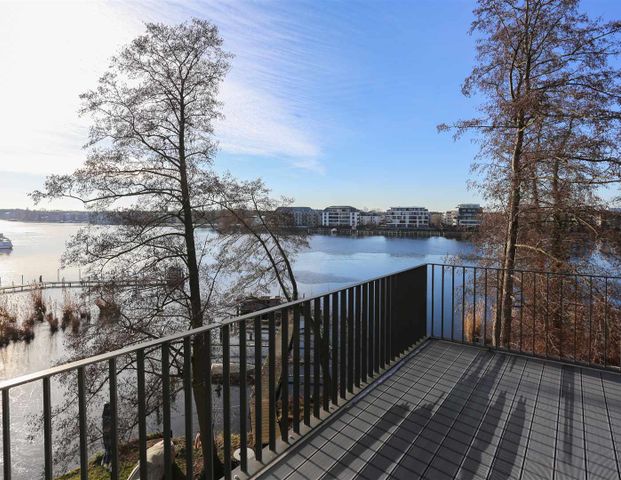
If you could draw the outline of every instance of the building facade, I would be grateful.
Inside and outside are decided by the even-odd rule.
[[[321,211],[316,210],[309,207],[280,207],[276,209],[277,213],[283,214],[288,216],[292,226],[299,227],[318,227],[321,223]]]
[[[369,211],[371,212],[360,212],[359,217],[359,225],[362,226],[374,227],[381,226],[385,224],[385,212]]]
[[[457,226],[467,228],[472,227],[476,227],[481,226],[483,209],[479,204],[461,204],[456,207],[457,215]]]
[[[428,228],[429,226],[430,217],[428,209],[421,207],[391,207],[386,213],[386,225],[390,228],[401,229],[424,228]]]
[[[443,213],[443,217],[442,221],[443,225],[448,226],[457,226],[457,214],[456,210],[450,210]]]
[[[356,208],[349,206],[331,206],[324,209],[322,213],[322,218],[321,225],[327,227],[344,227],[357,228],[359,224],[360,213]]]

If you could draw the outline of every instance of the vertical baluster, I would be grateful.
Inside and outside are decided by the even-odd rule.
[[[579,295],[578,278],[579,277],[575,276],[574,302],[574,303],[574,353],[573,358],[574,356],[574,362],[578,361],[577,360],[577,334],[578,312],[578,299]]]
[[[589,339],[588,358],[588,362],[590,366],[592,363],[592,328],[593,306],[593,278],[591,275],[589,283],[589,328],[588,326],[589,332]]]
[[[183,381],[184,401],[185,441],[188,446],[193,444],[193,430],[192,385],[191,346],[191,337],[184,337],[183,346]],[[193,448],[185,448],[186,474],[186,478],[193,478]],[[145,476],[146,479],[146,471]]]
[[[431,305],[430,324],[431,328],[430,329],[432,336],[435,336],[435,264],[431,264]]]
[[[263,432],[262,431],[262,386],[261,375],[262,353],[262,332],[261,317],[257,315],[254,319],[254,327],[255,347],[254,351],[255,355],[254,361],[255,389],[255,456],[258,461],[262,461]]]
[[[239,322],[239,362],[240,382],[239,395],[240,407],[239,411],[240,435],[240,467],[243,472],[248,473],[247,458],[248,439],[247,434],[248,402],[247,391],[247,369],[246,365],[247,351],[247,342],[246,321]],[[193,478],[189,476],[186,478]]]
[[[380,316],[380,328],[379,333],[380,337],[379,348],[380,363],[379,365],[382,370],[385,366],[386,352],[385,348],[386,344],[387,320],[386,315],[386,291],[385,279],[380,279],[379,282],[380,293],[379,294],[380,304],[379,308]]]
[[[339,293],[340,311],[340,317],[339,321],[340,325],[339,339],[340,343],[340,394],[341,398],[346,399],[347,371],[347,344],[346,340],[347,336],[347,291],[342,289]]]
[[[222,340],[223,382],[223,443],[224,473],[225,479],[230,480],[231,476],[231,401],[230,378],[230,326],[226,324],[221,327]]]
[[[461,311],[462,323],[461,327],[462,333],[462,337],[461,339],[462,343],[465,342],[465,313],[466,291],[466,267],[462,267],[462,306]]]
[[[560,307],[558,312],[559,316],[559,323],[560,327],[558,347],[558,352],[559,358],[563,358],[563,323],[565,323],[565,316],[563,310],[564,306],[563,305],[563,276],[559,276],[559,286],[561,294],[560,303]]]
[[[520,354],[523,350],[522,341],[522,336],[523,330],[522,326],[524,322],[524,272],[520,272]]]
[[[275,316],[273,311],[268,314],[268,386],[269,390],[268,397],[269,402],[268,413],[268,419],[269,425],[268,429],[269,441],[269,447],[271,451],[275,451],[276,439],[276,402],[275,391],[276,391],[275,378]]]
[[[317,418],[319,418],[321,405],[320,392],[320,376],[321,334],[321,309],[320,298],[315,298],[313,307],[312,336],[312,348],[313,358],[312,362],[313,366],[313,415]]]
[[[83,480],[88,480],[88,473],[87,424],[86,396],[85,391],[86,386],[85,379],[85,371],[84,367],[79,367],[77,371],[78,387],[78,408],[79,430],[79,446],[80,468],[80,478]]]
[[[162,382],[163,414],[163,429],[164,451],[165,480],[172,480],[172,463],[171,440],[170,386],[170,348],[168,343],[163,343],[161,347],[162,369]]]
[[[2,419],[3,441],[3,471],[5,480],[11,480],[11,452],[10,429],[10,397],[8,389],[2,389]],[[86,477],[82,476],[83,480]]]
[[[455,302],[455,267],[453,264],[451,275],[451,340],[453,341],[455,340],[454,336],[454,332]]]
[[[368,293],[369,283],[362,284],[362,297],[361,320],[361,382],[367,382],[368,362],[367,338],[368,336]]]
[[[545,302],[546,306],[544,321],[544,331],[545,351],[545,355],[547,359],[549,355],[548,350],[548,337],[549,315],[549,302],[550,284],[549,286],[550,275],[548,272],[546,275],[546,298]]]
[[[294,308],[293,343],[293,429],[295,433],[300,433],[300,351],[300,304],[295,304]]]
[[[381,350],[380,346],[381,342],[381,317],[380,304],[381,306],[380,297],[380,283],[377,279],[374,283],[374,328],[375,332],[374,353],[373,355],[374,359],[374,371],[379,373],[381,360],[380,361],[381,354]]]
[[[51,398],[50,377],[45,377],[42,382],[43,390],[43,415],[44,437],[44,464],[45,480],[53,480],[53,468],[52,445],[52,425],[51,420],[52,416],[51,407]]]
[[[483,345],[487,345],[487,329],[488,307],[488,269],[486,266],[484,269],[484,302],[483,325]]]
[[[367,335],[368,333],[367,370],[368,377],[372,378],[374,375],[374,346],[375,338],[374,334],[375,330],[375,318],[374,313],[375,309],[374,300],[374,282],[369,282],[368,287],[368,326]]]
[[[355,289],[355,313],[354,317],[355,325],[354,354],[354,385],[359,388],[360,387],[361,369],[361,311],[362,307],[361,294],[361,287],[359,284]]]
[[[347,361],[347,386],[348,392],[353,393],[354,377],[354,289],[350,288],[348,291],[348,300],[347,323],[347,352],[348,356]]]
[[[331,390],[332,394],[332,402],[334,405],[338,405],[338,385],[339,377],[338,372],[339,364],[338,366],[339,350],[339,311],[338,294],[334,292],[331,296],[332,318],[332,358],[332,378],[331,376],[332,386]]]
[[[311,306],[309,301],[304,303],[304,403],[303,407],[304,423],[308,426],[310,426],[311,379],[311,338],[312,322],[310,318],[311,316]]]
[[[441,264],[441,303],[440,307],[441,311],[441,337],[443,340],[445,336],[444,332],[445,326],[444,327],[445,321],[445,310],[444,306],[445,300],[445,290],[444,286],[445,282],[445,266]],[[433,325],[432,328],[433,330]]]
[[[608,277],[605,277],[604,282],[605,280],[605,293],[604,314],[604,367],[606,367],[608,363]]]
[[[290,310],[286,308],[280,311],[281,317],[281,376],[280,383],[281,399],[282,407],[280,431],[281,429],[281,440],[288,443],[289,390],[288,392],[289,376],[289,337],[288,333],[289,329],[289,320]]]
[[[537,287],[537,274],[533,271],[533,310],[532,314],[533,318],[532,327],[532,352],[534,356],[536,353],[536,346],[535,342],[536,336],[536,329],[537,307],[537,298],[538,294]]]
[[[473,267],[473,304],[472,313],[473,317],[472,326],[472,330],[471,335],[472,343],[475,343],[476,321],[476,309],[477,305],[476,296],[477,269],[476,267]]]
[[[387,320],[387,344],[386,348],[387,356],[387,361],[388,365],[392,361],[393,357],[393,343],[392,339],[393,329],[392,306],[392,281],[393,277],[391,276],[385,279],[386,285],[386,305],[385,312]]]
[[[118,480],[119,476],[118,445],[118,415],[117,392],[117,383],[116,358],[111,358],[108,363],[109,371],[109,386],[110,406],[112,422],[111,429],[112,442],[111,461],[111,480]],[[86,457],[86,468],[88,471],[88,460]],[[85,444],[84,447],[86,450],[86,436],[84,439]],[[84,413],[86,413],[86,409],[84,407]]]
[[[213,412],[212,371],[211,330],[204,333],[202,338],[200,339],[203,343],[205,357],[202,362],[204,366],[205,402],[206,411],[205,413],[208,420],[206,427],[207,438],[202,438],[203,445],[207,441],[206,451],[213,452],[214,448],[214,435]],[[214,465],[210,458],[204,458],[203,463],[207,480],[215,480],[215,476]],[[260,454],[256,457],[260,460],[261,456]]]
[[[139,448],[140,478],[147,478],[147,457],[146,453],[147,447],[146,410],[145,383],[145,365],[144,361],[145,357],[143,348],[137,351],[137,377],[138,399]]]
[[[501,307],[500,294],[500,283],[501,285],[500,279],[501,273],[505,271],[500,269],[496,269],[496,321],[501,315],[501,310],[500,312]],[[502,338],[500,338],[500,340],[499,344],[502,348]],[[500,336],[499,332],[495,335]]]
[[[330,360],[329,356],[330,334],[330,296],[324,296],[322,300],[323,304],[323,313],[322,317],[323,323],[323,331],[321,345],[321,354],[323,359],[321,363],[322,369],[324,370],[322,383],[323,387],[323,408],[325,412],[329,411],[331,384],[329,372],[329,364]]]

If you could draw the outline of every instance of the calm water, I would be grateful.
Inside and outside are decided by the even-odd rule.
[[[296,258],[294,266],[302,295],[311,296],[335,289],[373,277],[429,262],[442,262],[449,256],[469,254],[472,246],[467,242],[438,237],[419,239],[372,237],[355,238],[349,237],[311,236],[309,249],[303,252]],[[81,272],[76,268],[60,270],[60,257],[70,236],[80,227],[72,224],[43,224],[0,221],[0,230],[14,242],[13,252],[0,254],[0,281],[2,285],[27,281],[41,277],[45,280],[65,279],[70,280],[77,279]],[[13,436],[14,478],[39,478],[40,468],[32,466],[42,464],[40,441],[28,439],[28,422],[33,415],[40,412],[42,403],[39,385],[16,388],[11,394],[11,416]],[[35,340],[30,344],[12,344],[0,351],[0,380],[43,369],[62,360],[65,354],[62,334],[50,335],[47,324],[37,325]],[[60,302],[60,292],[48,292],[48,302]],[[53,383],[53,397],[59,398],[63,395],[60,386]],[[181,434],[183,422],[174,422],[173,428]]]

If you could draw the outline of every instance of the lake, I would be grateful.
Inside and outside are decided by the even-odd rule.
[[[374,236],[370,237],[332,236],[312,235],[310,239],[310,248],[302,252],[295,260],[295,271],[303,294],[311,295],[354,282],[428,262],[440,262],[448,256],[469,254],[472,246],[466,241],[436,237],[416,239]],[[9,222],[0,220],[0,231],[10,238],[14,245],[13,251],[0,253],[0,285],[19,284],[23,275],[24,281],[36,279],[42,276],[44,280],[78,279],[80,273],[78,268],[60,269],[60,257],[64,250],[66,241],[81,227],[75,224],[56,224]]]
[[[430,262],[442,263],[450,256],[471,254],[472,248],[470,242],[438,237],[412,239],[408,238],[380,237],[322,236],[316,235],[309,238],[310,246],[296,257],[294,267],[301,294],[308,296],[319,294],[370,278]],[[0,221],[0,231],[12,240],[15,248],[9,253],[0,254],[0,281],[1,285],[19,284],[22,280],[31,281],[40,277],[46,280],[66,279],[72,280],[79,279],[80,271],[76,268],[60,269],[60,259],[65,247],[65,243],[78,229],[80,225],[27,223]],[[61,361],[65,354],[62,334],[50,335],[48,324],[36,325],[35,340],[29,344],[17,343],[0,350],[0,380],[43,369]],[[13,448],[21,455],[14,455],[15,463],[14,478],[33,478],[33,466],[41,463],[41,445],[28,439],[28,420],[41,411],[41,401],[40,390],[32,385],[16,389],[11,393]],[[61,293],[57,291],[46,293],[52,301]],[[59,398],[63,393],[53,385],[53,396]],[[176,431],[182,431],[182,423]]]

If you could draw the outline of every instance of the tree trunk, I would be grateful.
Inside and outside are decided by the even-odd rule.
[[[188,276],[191,310],[191,328],[200,328],[203,324],[203,317],[200,286],[200,275],[196,252],[193,217],[187,174],[187,165],[185,155],[185,139],[184,104],[181,100],[180,116],[179,145],[179,163],[185,243],[186,243]],[[211,373],[205,369],[211,354],[211,345],[209,334],[199,338],[195,338],[193,345],[192,368],[194,398],[202,441],[203,467],[206,471],[209,467],[207,463],[211,460],[215,477],[220,478],[223,473],[223,466],[218,456],[214,438],[208,435],[209,427],[212,420],[212,409],[208,402],[209,397],[205,380],[205,375]]]
[[[513,303],[513,271],[515,267],[516,250],[519,228],[519,217],[521,197],[521,159],[524,136],[524,116],[521,112],[517,124],[517,133],[512,156],[511,169],[511,184],[507,231],[505,245],[505,253],[503,261],[503,268],[501,309],[502,313],[500,324],[496,321],[494,328],[494,338],[495,346],[504,345],[508,347],[511,339],[511,327]]]

